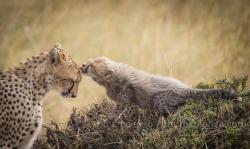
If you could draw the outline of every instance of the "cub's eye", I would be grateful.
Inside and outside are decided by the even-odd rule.
[[[93,66],[90,65],[87,65],[86,67],[86,71]]]
[[[82,73],[86,73],[90,70],[89,69],[93,67],[92,65],[85,65],[85,69],[84,67],[82,71],[84,72]]]

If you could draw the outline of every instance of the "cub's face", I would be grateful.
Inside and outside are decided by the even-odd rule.
[[[82,74],[85,75],[89,76],[95,81],[101,84],[104,82],[108,82],[108,80],[111,76],[113,72],[112,67],[112,61],[105,57],[98,57],[90,59],[86,62],[86,63],[82,65],[81,70]]]
[[[76,97],[78,92],[78,86],[81,80],[81,75],[79,67],[77,65],[71,57],[61,48],[55,47],[50,52],[50,64],[51,62],[50,68],[51,66],[50,72],[50,76],[47,81],[50,82],[51,88],[55,90],[61,94],[61,96],[66,97]]]

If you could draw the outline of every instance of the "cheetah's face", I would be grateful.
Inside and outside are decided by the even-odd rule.
[[[55,48],[51,50],[50,55],[51,68],[50,77],[49,76],[50,81],[48,81],[52,89],[56,90],[58,92],[64,97],[73,97],[73,98],[77,96],[78,88],[78,86],[81,80],[81,75],[79,67],[77,65],[69,55],[64,52],[64,50]]]
[[[111,65],[112,61],[105,57],[97,57],[88,60],[87,63],[82,65],[81,70],[82,74],[85,75],[89,76],[94,80],[98,82],[108,81],[108,78],[111,77],[111,76],[113,72]]]

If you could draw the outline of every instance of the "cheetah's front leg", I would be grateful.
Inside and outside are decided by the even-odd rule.
[[[38,135],[39,131],[41,130],[42,124],[42,118],[38,118],[40,119],[36,119],[38,120],[34,122],[35,124],[33,127],[34,132],[25,138],[21,144],[20,145],[19,149],[28,149],[32,148],[32,146],[35,140]]]

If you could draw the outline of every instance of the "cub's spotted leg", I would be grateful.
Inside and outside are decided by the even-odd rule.
[[[134,99],[133,93],[130,87],[129,86],[125,86],[127,87],[121,90],[123,91],[119,92],[110,92],[113,90],[108,90],[110,91],[109,93],[111,94],[109,94],[112,98],[112,96],[116,98],[117,103],[116,107],[115,107],[110,115],[109,120],[113,120],[112,121],[119,118],[121,115],[127,111],[127,109],[133,105],[133,101],[130,100]]]
[[[185,96],[179,94],[172,91],[166,90],[164,91],[160,92],[156,94],[153,98],[153,103],[154,109],[158,109],[156,110],[160,112],[160,113],[164,115],[168,115],[176,111],[181,105],[185,104],[186,100]]]
[[[4,146],[4,147],[0,149],[14,149],[12,147]]]
[[[118,117],[119,117],[120,114],[124,113],[127,109],[127,107],[129,107],[134,103],[133,100],[135,100],[134,93],[133,94],[133,89],[130,85],[126,85],[122,88],[118,87],[115,86],[111,87],[107,85],[107,93],[110,98],[116,101],[117,104],[115,108],[113,109],[109,119],[114,119]]]
[[[109,117],[109,119],[108,117],[109,121],[113,121],[117,119],[119,119],[119,117],[127,111],[127,108],[131,106],[131,103],[127,101],[122,101],[118,103],[117,103],[116,107],[112,110],[112,112]]]

